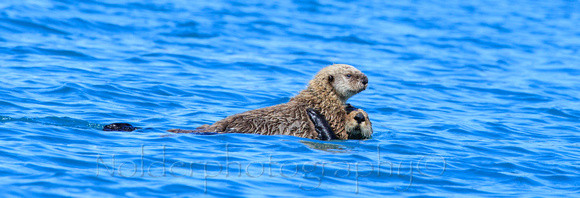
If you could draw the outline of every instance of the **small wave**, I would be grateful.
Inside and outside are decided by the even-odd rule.
[[[56,117],[52,116],[37,118],[30,118],[26,117],[18,118],[14,118],[7,116],[0,116],[0,122],[4,123],[11,122],[20,122],[37,123],[45,125],[60,126],[80,128],[90,128],[97,129],[101,130],[104,125],[81,120],[68,117]]]
[[[62,35],[69,35],[70,33],[44,25],[43,23],[31,21],[30,19],[25,20],[17,19],[13,19],[2,17],[2,20],[0,20],[0,25],[2,25],[3,29],[8,30],[14,33],[36,32],[37,33],[57,34]]]

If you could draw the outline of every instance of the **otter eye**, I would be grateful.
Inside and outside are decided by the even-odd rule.
[[[352,75],[351,74],[347,74],[346,76],[347,78],[351,78]]]

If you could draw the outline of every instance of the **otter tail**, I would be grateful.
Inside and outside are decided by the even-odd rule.
[[[103,131],[125,131],[130,132],[134,131],[138,129],[143,129],[140,127],[135,127],[128,123],[111,123],[113,124],[106,125],[103,127]],[[220,134],[217,132],[209,132],[204,130],[201,127],[195,130],[191,130],[173,129],[167,130],[168,132],[177,133],[190,133],[198,135],[213,135]]]

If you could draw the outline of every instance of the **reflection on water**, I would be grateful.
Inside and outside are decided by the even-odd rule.
[[[353,147],[330,143],[323,142],[305,141],[299,141],[302,143],[308,146],[309,148],[318,150],[323,151],[338,153],[346,153],[352,150]],[[339,140],[334,140],[337,141],[341,141]]]

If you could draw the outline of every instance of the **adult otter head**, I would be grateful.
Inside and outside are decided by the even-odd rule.
[[[353,66],[344,64],[334,64],[324,68],[317,73],[312,81],[310,81],[309,87],[324,88],[331,88],[343,105],[350,97],[366,89],[368,84],[368,80],[367,76]],[[323,85],[327,83],[327,86]]]
[[[355,108],[348,103],[346,109],[347,113],[345,129],[348,134],[348,139],[369,139],[373,132],[372,128],[372,124],[368,117],[367,113],[361,109]]]

